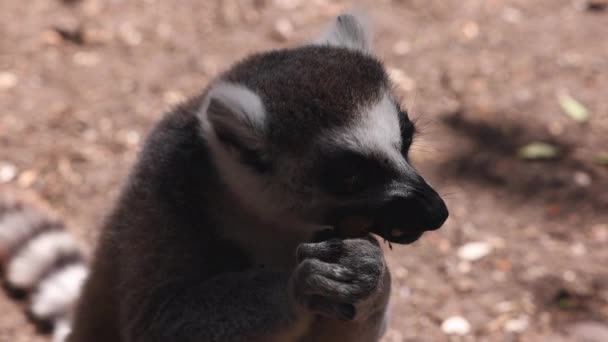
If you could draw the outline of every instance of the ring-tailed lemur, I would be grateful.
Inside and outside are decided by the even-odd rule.
[[[105,223],[91,270],[76,309],[70,342],[253,341],[377,341],[384,332],[391,279],[379,245],[370,232],[395,243],[412,243],[426,230],[439,228],[448,217],[447,207],[437,194],[410,165],[407,156],[415,128],[391,92],[391,84],[381,63],[372,54],[369,34],[357,17],[341,14],[322,37],[304,46],[251,55],[222,74],[200,95],[173,109],[151,132],[118,202]]]

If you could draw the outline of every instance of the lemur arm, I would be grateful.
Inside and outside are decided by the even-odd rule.
[[[305,314],[299,311],[290,298],[288,288],[289,275],[283,272],[261,269],[224,274],[210,279],[199,284],[168,284],[158,287],[151,293],[134,296],[127,300],[122,318],[125,322],[123,335],[127,341],[139,342],[240,341],[282,341],[289,340],[308,328]]]

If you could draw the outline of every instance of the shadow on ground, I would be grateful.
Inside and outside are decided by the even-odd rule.
[[[507,120],[486,122],[470,119],[468,113],[459,110],[442,115],[442,122],[457,134],[463,137],[463,145],[467,145],[445,161],[440,168],[442,176],[487,187],[488,186],[506,190],[510,198],[523,203],[534,202],[551,206],[556,211],[566,208],[572,210],[583,207],[597,210],[608,208],[608,195],[602,190],[607,188],[606,171],[588,161],[581,160],[575,153],[576,146],[568,137],[560,140],[552,136],[541,127],[532,122],[520,123]],[[560,157],[552,160],[533,161],[518,159],[517,152],[520,147],[535,141],[547,142],[557,147],[561,152]],[[495,112],[491,117],[496,118],[507,117]]]

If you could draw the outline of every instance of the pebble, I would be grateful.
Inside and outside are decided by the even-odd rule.
[[[136,146],[140,143],[141,138],[140,134],[137,131],[133,130],[128,130],[121,132],[123,134],[121,134],[126,145],[132,147]]]
[[[128,45],[133,46],[137,46],[142,42],[143,38],[142,33],[137,30],[134,26],[127,22],[122,24],[119,29],[119,34],[122,41]]]
[[[303,1],[304,0],[274,0],[274,5],[283,10],[291,10],[295,9],[301,5],[302,5]]]
[[[513,311],[517,308],[517,304],[513,302],[509,301],[503,301],[498,303],[494,306],[494,310],[499,313],[507,313]]]
[[[100,57],[95,53],[91,52],[79,51],[81,52],[76,52],[73,56],[73,62],[78,65],[83,66],[92,66],[97,65],[100,61]]]
[[[416,85],[414,80],[405,74],[402,70],[395,68],[390,68],[389,66],[388,71],[389,76],[396,85],[403,90],[408,92],[414,90]]]
[[[582,256],[586,254],[587,253],[587,249],[583,243],[577,242],[570,246],[570,250],[573,255],[576,256]]]
[[[567,270],[563,272],[562,277],[566,282],[572,282],[576,281],[577,277],[576,273],[574,271],[570,270]]]
[[[221,9],[221,16],[223,21],[226,25],[231,26],[235,25],[239,22],[240,18],[239,7],[238,2],[234,0],[225,0],[220,3],[222,4]]]
[[[2,161],[1,163],[0,161],[0,184],[2,184],[10,182],[15,179],[16,176],[18,172],[17,168],[14,164],[7,162]]]
[[[402,279],[408,276],[408,271],[406,268],[402,267],[398,267],[392,271],[393,274],[396,279]]]
[[[591,235],[593,239],[597,242],[602,243],[608,242],[608,225],[603,224],[600,224],[592,226],[591,231]]]
[[[575,183],[576,184],[581,187],[587,187],[592,184],[592,180],[589,174],[582,171],[575,171],[573,175],[573,179]]]
[[[169,90],[163,93],[163,99],[166,104],[171,106],[176,105],[183,102],[186,98],[181,92],[173,90]]]
[[[400,342],[404,341],[404,338],[402,333],[397,330],[393,329],[388,329],[388,330],[381,340],[381,342]]]
[[[462,336],[466,335],[470,332],[471,328],[470,324],[464,317],[460,316],[453,316],[448,318],[442,322],[441,327],[442,332],[448,335],[458,335]]]
[[[462,28],[462,32],[465,38],[469,40],[475,39],[479,34],[480,31],[479,26],[476,22],[472,21],[469,21],[464,24]]]
[[[492,247],[490,244],[483,242],[471,242],[464,245],[459,248],[457,253],[459,258],[466,261],[475,261],[480,259],[488,255],[492,251]]]
[[[406,55],[411,52],[411,46],[409,42],[405,40],[399,40],[393,45],[392,50],[393,53],[398,56],[402,56]]]
[[[18,81],[18,79],[17,75],[12,72],[6,71],[2,71],[4,72],[0,72],[0,90],[7,90],[13,88],[17,85]]]
[[[403,286],[398,289],[398,293],[400,298],[403,299],[407,299],[411,297],[412,293],[411,289],[408,287]]]
[[[522,18],[522,14],[520,10],[516,8],[512,7],[507,7],[502,11],[501,15],[502,19],[509,23],[514,24],[521,22]]]
[[[526,316],[521,316],[516,318],[506,321],[504,327],[505,332],[514,333],[521,333],[525,331],[528,327],[529,325],[529,318]]]
[[[293,25],[289,19],[282,18],[277,20],[274,24],[273,29],[273,34],[274,38],[280,41],[286,41],[293,35],[294,29]]]
[[[18,178],[17,182],[18,182],[19,186],[24,187],[22,188],[27,188],[33,185],[33,184],[38,178],[38,174],[36,171],[32,170],[27,170],[23,172],[22,172]]]

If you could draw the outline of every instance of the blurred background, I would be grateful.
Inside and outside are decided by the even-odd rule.
[[[395,246],[386,253],[393,272],[393,315],[385,341],[608,341],[608,1],[604,0],[406,0],[358,1],[374,21],[376,54],[384,61],[403,101],[421,130],[412,152],[415,164],[445,197],[452,214],[446,226],[410,246]],[[135,158],[145,134],[170,106],[200,91],[218,72],[253,51],[294,46],[316,36],[331,17],[354,5],[346,1],[314,0],[177,0],[70,0],[1,0],[0,5],[0,191],[29,191],[38,194],[66,217],[74,233],[91,248],[99,226]],[[47,341],[36,334],[16,304],[1,295],[0,300],[0,341]]]

